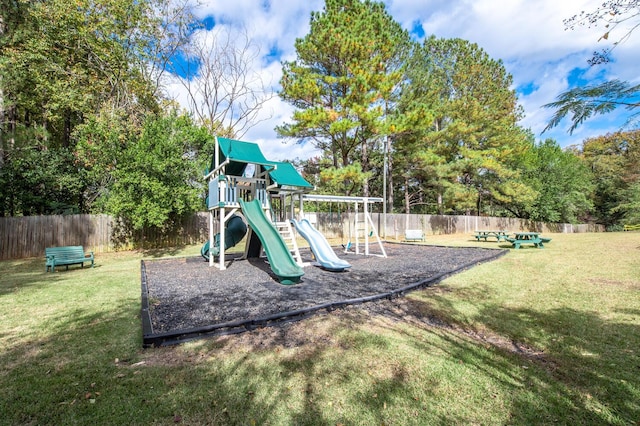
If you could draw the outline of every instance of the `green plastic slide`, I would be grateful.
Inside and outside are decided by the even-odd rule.
[[[275,227],[265,214],[259,200],[257,199],[247,203],[240,199],[240,205],[243,213],[253,233],[257,235],[265,251],[272,270],[278,277],[281,283],[287,285],[299,282],[301,277],[304,273],[301,267],[296,263],[289,250],[285,242]]]
[[[225,251],[230,248],[238,244],[244,237],[247,232],[247,227],[242,218],[236,215],[232,215],[226,223],[225,229]],[[202,257],[208,260],[210,255],[217,257],[220,252],[220,235],[219,233],[214,236],[214,243],[213,247],[210,247],[210,241],[208,241],[202,246],[201,253]]]

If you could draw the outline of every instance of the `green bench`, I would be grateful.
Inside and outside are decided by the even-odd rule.
[[[55,272],[55,267],[64,265],[68,271],[68,265],[79,264],[84,268],[84,262],[91,262],[91,267],[94,267],[94,253],[85,254],[84,250],[82,246],[64,246],[62,247],[57,247],[45,248],[46,266],[46,273],[51,269],[51,272]]]

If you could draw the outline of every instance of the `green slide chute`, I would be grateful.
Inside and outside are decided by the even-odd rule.
[[[225,250],[235,246],[243,239],[247,231],[247,226],[244,222],[241,217],[233,214],[226,223],[225,230]],[[214,244],[211,248],[209,240],[202,246],[201,253],[202,257],[208,260],[210,255],[217,257],[220,252],[220,235],[219,233],[214,236]]]
[[[239,201],[243,213],[251,229],[252,233],[256,235],[264,248],[271,268],[275,275],[279,278],[281,283],[287,285],[299,282],[301,277],[304,273],[301,267],[296,263],[289,250],[284,240],[275,227],[265,214],[259,200],[256,199],[250,202]]]

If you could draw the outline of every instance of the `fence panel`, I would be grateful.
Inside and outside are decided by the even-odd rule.
[[[524,219],[476,216],[450,215],[386,214],[386,224],[383,213],[371,213],[372,220],[376,225],[380,236],[402,240],[406,229],[420,229],[427,235],[472,233],[479,230],[534,231],[552,233],[604,232],[604,226],[595,224],[561,224],[536,222]],[[328,213],[305,213],[312,223],[326,236],[332,238],[341,238],[346,241],[353,238],[354,215],[344,213],[340,215]]]
[[[0,218],[0,260],[14,259],[44,256],[45,247],[81,245],[87,250],[97,253],[136,248],[159,248],[204,243],[208,235],[208,213],[198,213],[186,218],[169,233],[160,233],[148,229],[129,235],[116,235],[116,222],[109,215],[66,215],[7,217]]]
[[[116,221],[108,215],[64,215],[13,217],[0,217],[0,260],[14,259],[44,256],[45,247],[76,245],[83,245],[85,250],[97,253],[134,248],[163,248],[204,243],[208,237],[208,213],[201,212],[186,218],[174,227],[171,232],[163,233],[146,229],[131,235],[119,235]],[[405,229],[422,229],[426,235],[443,234],[470,233],[479,230],[531,231],[573,233],[582,232],[604,232],[604,226],[591,224],[548,224],[513,218],[458,216],[387,214],[386,219],[382,213],[371,213],[372,219],[381,237],[403,239]],[[342,213],[307,213],[313,224],[328,238],[339,238],[346,242],[354,238],[354,214]]]

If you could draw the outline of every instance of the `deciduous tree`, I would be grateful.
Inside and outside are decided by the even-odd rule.
[[[239,139],[251,128],[270,117],[259,118],[268,102],[275,95],[270,87],[270,82],[266,82],[257,67],[260,62],[260,50],[255,41],[251,40],[246,30],[220,25],[211,30],[200,30],[192,34],[189,44],[184,48],[185,61],[176,61],[172,67],[173,71],[180,76],[180,82],[186,89],[191,110],[200,123],[208,128],[212,134]]]
[[[635,223],[634,221],[640,214],[637,203],[638,197],[636,193],[640,179],[640,131],[632,131],[628,132],[619,132],[585,140],[582,145],[581,154],[587,166],[592,170],[595,182],[594,207],[597,221],[610,227],[624,223]]]
[[[509,209],[516,209],[520,207],[519,216],[538,221],[547,222],[577,223],[589,219],[593,208],[593,176],[579,156],[571,149],[563,150],[553,139],[547,139],[538,144],[534,144],[525,155],[526,160],[522,163],[523,181],[536,192],[535,198],[529,203],[525,204],[514,203]]]
[[[72,1],[54,0],[47,1],[1,0],[0,20],[0,167],[5,177],[17,172],[18,168],[8,163],[23,158],[26,152],[42,152],[53,158],[62,158],[74,152],[77,140],[81,142],[80,151],[73,156],[78,181],[84,181],[86,186],[79,191],[88,198],[77,198],[76,210],[88,212],[99,194],[103,192],[113,169],[116,156],[110,149],[100,153],[101,148],[107,147],[109,138],[125,139],[130,127],[140,127],[146,115],[160,112],[162,75],[168,60],[179,45],[184,42],[184,28],[189,18],[187,0],[76,0]],[[44,204],[39,208],[3,210],[0,214],[27,214],[31,211],[50,211]],[[111,160],[100,162],[82,157],[89,149],[92,143],[93,154]],[[61,182],[66,178],[62,175],[50,177]],[[99,122],[107,133],[99,136]],[[64,196],[58,203],[64,204],[68,201]],[[49,198],[60,195],[52,191]],[[89,173],[82,167],[89,165]],[[116,131],[127,130],[116,136]],[[120,140],[122,149],[127,144]],[[81,128],[86,124],[93,129]]]
[[[106,196],[106,211],[116,217],[120,218],[129,227],[137,230],[149,227],[163,230],[171,228],[181,216],[201,209],[203,204],[203,189],[202,172],[206,163],[211,157],[212,138],[205,129],[194,125],[188,117],[174,111],[162,116],[149,117],[145,122],[141,133],[134,139],[130,140],[122,154],[117,168],[113,172],[114,182]]]

